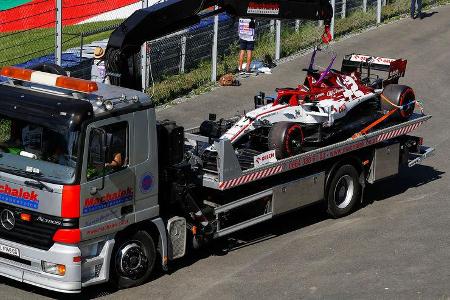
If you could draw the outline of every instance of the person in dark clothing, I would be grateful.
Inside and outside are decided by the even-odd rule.
[[[423,19],[422,8],[422,0],[411,0],[411,18],[414,19],[418,17],[420,17],[420,19]],[[416,12],[416,4],[417,6],[417,15],[415,14]]]

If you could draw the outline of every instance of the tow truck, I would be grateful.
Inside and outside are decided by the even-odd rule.
[[[47,289],[65,293],[78,293],[87,286],[108,282],[119,288],[128,288],[146,282],[158,264],[166,271],[171,261],[185,256],[187,248],[208,247],[208,242],[313,203],[323,201],[330,215],[337,218],[351,213],[362,200],[365,185],[397,174],[402,164],[411,167],[431,155],[434,149],[423,145],[422,138],[408,135],[431,117],[415,113],[405,122],[382,126],[356,137],[280,159],[268,153],[256,154],[250,167],[244,167],[230,141],[225,138],[212,138],[201,134],[199,128],[185,129],[172,121],[157,121],[154,104],[148,94],[135,90],[134,58],[142,42],[192,24],[201,18],[203,9],[213,5],[221,7],[213,13],[224,11],[237,16],[320,19],[330,20],[332,13],[329,3],[322,0],[246,1],[242,0],[200,1],[171,0],[134,13],[112,34],[107,50],[107,64],[110,71],[120,71],[121,76],[114,86],[69,77],[56,68],[23,69],[15,67],[3,67],[0,74],[9,80],[0,86],[0,275]],[[218,150],[212,167],[202,161],[201,152],[211,146]]]

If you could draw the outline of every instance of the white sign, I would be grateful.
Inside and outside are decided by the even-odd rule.
[[[0,251],[1,253],[5,253],[13,256],[20,257],[20,254],[19,249],[4,245],[0,244]]]
[[[275,153],[275,150],[270,150],[272,151],[268,151],[254,157],[254,167],[258,167],[266,164],[275,162],[277,161]]]

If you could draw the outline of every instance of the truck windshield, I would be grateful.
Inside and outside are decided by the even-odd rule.
[[[59,124],[53,124],[49,123],[44,126],[17,119],[11,118],[0,114],[0,170],[10,173],[23,176],[28,173],[34,176],[38,175],[43,180],[56,183],[66,184],[74,182],[78,152],[78,141],[79,133]]]

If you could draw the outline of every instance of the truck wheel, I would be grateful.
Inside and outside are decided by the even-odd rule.
[[[275,150],[275,152],[277,159],[281,159],[301,153],[304,140],[303,130],[300,124],[288,122],[280,122],[273,125],[269,132],[268,139],[268,146],[269,150]]]
[[[332,217],[337,218],[345,216],[351,212],[360,198],[361,188],[359,181],[359,176],[357,170],[351,165],[342,165],[333,176],[327,190],[327,201],[328,207],[327,211]]]
[[[154,242],[150,234],[145,231],[140,230],[131,235],[118,240],[114,248],[111,259],[110,275],[111,284],[120,289],[127,288],[139,285],[145,282],[149,277],[154,269],[156,258],[156,251]]]
[[[383,97],[384,96],[395,105],[399,106],[403,106],[403,109],[397,111],[392,117],[397,120],[403,121],[407,121],[414,111],[415,105],[415,95],[412,88],[404,85],[390,84],[385,87],[382,93]],[[394,106],[385,100],[381,99],[381,105],[383,111],[389,111],[395,108]]]

